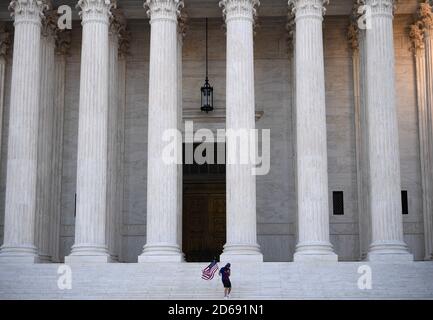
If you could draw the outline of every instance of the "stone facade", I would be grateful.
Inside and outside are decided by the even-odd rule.
[[[255,124],[256,128],[271,128],[271,169],[268,175],[256,177],[256,191],[257,239],[264,261],[292,261],[296,249],[298,229],[297,202],[296,127],[296,103],[294,99],[294,66],[292,53],[287,42],[286,16],[260,16],[260,10],[254,37],[254,71],[255,111],[262,111],[263,115]],[[324,89],[326,110],[327,191],[329,214],[329,239],[339,260],[359,260],[362,256],[359,227],[359,203],[356,149],[356,120],[352,50],[347,38],[348,14],[325,14],[323,26]],[[127,20],[130,37],[130,47],[125,58],[124,100],[123,190],[120,231],[121,237],[118,259],[123,262],[136,262],[146,243],[146,232],[148,200],[148,143],[150,35],[151,29],[147,19]],[[393,22],[393,30],[395,61],[395,102],[398,130],[401,190],[408,190],[409,214],[402,217],[404,240],[415,260],[426,259],[421,164],[415,60],[408,28],[414,21],[413,15],[407,11],[395,15]],[[76,202],[80,76],[82,41],[82,28],[79,21],[74,21],[69,52],[65,57],[65,72],[60,221],[58,257],[61,261],[70,254],[75,241]],[[205,55],[203,19],[191,16],[183,42],[182,63],[182,100],[184,117],[199,116],[199,88],[203,79]],[[226,33],[221,16],[209,19],[210,54],[209,73],[215,92],[215,112],[226,114]],[[5,64],[4,104],[1,148],[0,197],[0,243],[4,241],[3,229],[6,198],[6,185],[8,145],[11,111],[12,55]],[[332,191],[344,191],[344,216],[333,215]],[[225,127],[224,122],[202,123],[198,120],[196,126]]]

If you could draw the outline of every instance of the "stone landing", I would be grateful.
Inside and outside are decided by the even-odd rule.
[[[320,264],[296,262],[298,263],[232,263],[232,299],[433,299],[433,262],[401,262],[392,264],[375,262],[324,262]],[[112,263],[114,264],[71,265],[72,275],[72,290],[59,290],[57,284],[59,276],[57,272],[60,264],[0,265],[0,299],[222,299],[222,286],[218,275],[211,281],[201,280],[201,270],[207,263],[150,263],[132,264]],[[369,265],[372,271],[372,290],[360,290],[357,285],[360,275],[357,269],[362,265]]]

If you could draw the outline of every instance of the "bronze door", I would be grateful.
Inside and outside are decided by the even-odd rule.
[[[214,257],[219,258],[226,240],[226,214],[225,191],[225,183],[219,182],[214,182],[190,183],[186,182],[184,185],[183,208],[183,242],[182,247],[187,262],[210,262]]]

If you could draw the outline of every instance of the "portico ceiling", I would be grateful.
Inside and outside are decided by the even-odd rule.
[[[184,0],[185,5],[189,18],[208,17],[221,17],[221,10],[218,5],[219,0]],[[287,0],[260,0],[261,4],[258,11],[260,16],[285,16],[287,13]],[[118,7],[123,9],[128,19],[142,19],[146,18],[146,12],[143,8],[144,0],[117,0]],[[350,15],[354,0],[331,0],[327,8],[327,15]],[[397,14],[411,14],[415,12],[417,6],[418,0],[399,0]],[[10,20],[10,16],[7,8],[10,0],[0,0],[0,20]],[[74,8],[78,0],[52,0],[55,6],[66,4]],[[74,9],[74,17],[78,20],[77,10]]]

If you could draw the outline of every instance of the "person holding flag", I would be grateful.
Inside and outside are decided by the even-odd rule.
[[[231,267],[230,263],[227,263],[224,267],[220,269],[219,274],[220,274],[222,278],[222,282],[224,287],[224,299],[228,299],[230,298],[231,288],[230,273],[231,275],[230,265]]]
[[[202,279],[206,280],[210,280],[213,279],[215,273],[219,268],[215,257],[212,262],[204,269],[202,271]]]

